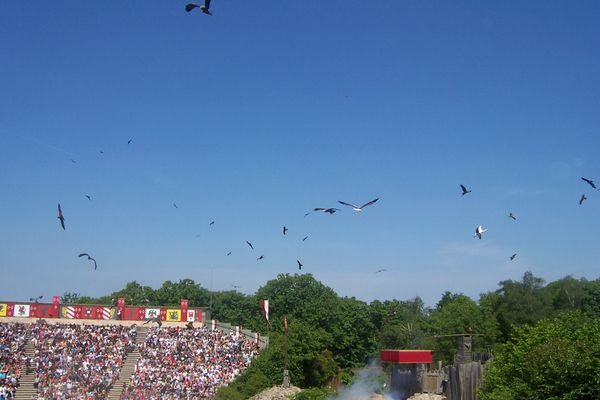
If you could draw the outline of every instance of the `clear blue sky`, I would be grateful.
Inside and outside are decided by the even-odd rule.
[[[520,279],[527,269],[549,281],[566,276],[599,278],[600,194],[579,179],[583,176],[600,181],[600,3],[596,1],[336,1],[213,1],[214,17],[184,11],[185,1],[114,1],[95,2],[65,1],[0,2],[0,298],[18,300],[73,291],[92,296],[108,294],[132,279],[157,288],[163,281],[191,278],[212,290],[226,290],[237,284],[248,294],[281,272],[295,273],[300,259],[306,271],[341,294],[365,300],[421,297],[432,306],[446,289],[476,297],[506,279]],[[336,201],[362,203],[377,197],[381,200],[358,215]],[[345,208],[335,215],[304,213],[315,207]],[[87,251],[98,260],[98,271],[76,254]],[[60,201],[66,220],[66,231],[61,230],[55,209]],[[477,224],[489,228],[482,241],[472,238]],[[474,191],[461,198],[461,182]],[[578,201],[583,192],[590,198],[580,207]],[[283,225],[290,229],[286,238],[280,233]],[[519,220],[506,218],[511,211]]]

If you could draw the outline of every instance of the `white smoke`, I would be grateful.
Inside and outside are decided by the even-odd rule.
[[[385,385],[385,374],[382,369],[377,360],[370,360],[368,365],[357,373],[351,386],[343,388],[334,396],[328,398],[328,400],[368,400],[372,398],[380,400],[398,400],[387,392],[387,388]]]

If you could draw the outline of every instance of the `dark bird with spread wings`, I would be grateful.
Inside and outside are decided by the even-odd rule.
[[[94,270],[98,269],[97,268],[97,264],[95,259],[91,257],[88,253],[82,253],[77,256],[80,258],[86,256],[89,261],[93,261],[95,267]]]
[[[377,273],[375,274],[387,271],[387,269],[380,269],[374,272]]]
[[[57,217],[60,221],[60,223],[62,227],[63,230],[65,230],[65,219],[63,215],[60,203],[58,205],[58,217]]]
[[[260,256],[255,260],[259,261],[264,259],[264,255],[262,255]]]
[[[462,196],[467,195],[465,194],[471,193],[471,190],[469,190],[462,184],[460,184],[460,185],[462,192]]]
[[[90,195],[84,195],[87,199],[91,201],[92,200]]]
[[[298,269],[301,270],[303,265],[299,260],[298,261],[297,259]]]
[[[582,205],[584,201],[588,200],[586,199],[588,198],[584,195],[586,194],[582,194],[580,199],[579,201],[579,205]]]
[[[43,298],[43,296],[42,296],[36,296],[38,297],[33,297],[28,300],[31,302],[39,303],[37,302]]]
[[[581,177],[582,180],[589,184],[592,188],[597,189],[597,188],[594,183],[593,180],[587,179],[583,177]]]
[[[186,11],[189,12],[193,10],[194,8],[198,8],[204,13],[212,16],[212,14],[210,11],[210,6],[211,0],[205,0],[203,5],[199,5],[195,3],[188,3],[185,7]]]
[[[144,324],[149,324],[147,323],[153,322],[157,323],[158,327],[160,328],[162,326],[162,322],[159,317],[152,317],[154,318],[150,318],[145,321]]]
[[[514,254],[511,256],[510,257],[511,262],[512,261],[516,258],[517,254],[516,253]]]
[[[288,228],[285,226],[284,225],[282,232],[283,230],[283,235],[286,235],[288,231]]]
[[[305,236],[302,240],[303,242],[307,240],[309,236]]]
[[[247,245],[253,250],[254,250],[254,248],[251,242],[247,241],[246,240]]]
[[[511,212],[508,214],[508,218],[512,218],[510,219],[516,220],[516,218],[512,212]]]
[[[333,214],[338,211],[339,211],[339,209],[333,208],[314,208],[314,211],[322,211],[326,213]]]
[[[374,199],[366,203],[361,206],[357,206],[352,204],[341,201],[337,201],[341,204],[347,206],[352,207],[354,211],[359,212],[361,212],[363,208],[373,204],[379,200],[379,198]]]

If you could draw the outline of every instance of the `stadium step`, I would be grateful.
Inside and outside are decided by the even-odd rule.
[[[136,347],[134,350],[127,354],[127,357],[124,362],[117,380],[111,388],[107,397],[108,400],[118,400],[123,390],[125,384],[129,381],[135,370],[135,366],[141,355]],[[148,327],[137,327],[136,346],[144,343],[148,334]]]
[[[32,369],[30,370],[25,369],[20,378],[19,381],[20,386],[15,395],[15,400],[29,400],[35,397],[37,393],[36,389],[33,385],[35,377],[35,374],[32,363]],[[25,344],[25,355],[33,359],[35,349],[33,344],[28,340]]]

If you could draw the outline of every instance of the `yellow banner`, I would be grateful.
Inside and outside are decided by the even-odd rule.
[[[166,314],[166,321],[174,322],[182,320],[181,319],[181,311],[178,309],[167,309]]]
[[[4,303],[0,303],[0,316],[6,316],[7,304]]]

